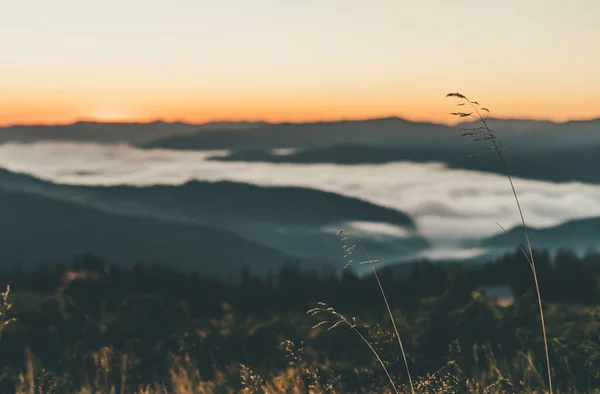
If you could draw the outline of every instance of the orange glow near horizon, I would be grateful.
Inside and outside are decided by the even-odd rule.
[[[194,105],[189,103],[161,105],[99,106],[90,105],[91,109],[87,110],[85,104],[71,105],[65,103],[49,106],[38,104],[4,105],[0,111],[0,125],[4,127],[22,124],[38,124],[55,125],[68,124],[80,121],[145,123],[156,121],[193,123],[198,124],[216,121],[246,121],[278,123],[290,122],[295,123],[321,121],[352,120],[379,118],[395,116],[409,120],[449,124],[455,124],[463,120],[449,114],[456,109],[456,100],[444,99],[443,94],[428,105],[423,101],[390,103],[382,102],[367,103],[355,102],[323,102],[299,103],[282,101],[278,103],[268,101],[264,103],[259,102],[215,103]],[[570,106],[560,102],[520,102],[512,104],[508,101],[493,100],[492,104],[480,101],[493,111],[486,116],[498,118],[548,120],[559,122],[600,118],[600,102],[577,102]]]

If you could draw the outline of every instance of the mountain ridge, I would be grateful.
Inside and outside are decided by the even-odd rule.
[[[383,223],[398,227],[398,236],[359,236],[360,242],[378,255],[413,254],[430,247],[429,242],[416,231],[412,218],[402,212],[382,207],[357,199],[313,189],[286,187],[266,187],[240,183],[191,181],[181,185],[127,186],[83,186],[59,185],[27,175],[16,174],[0,169],[0,190],[32,195],[66,203],[74,203],[100,210],[109,214],[135,218],[150,218],[169,223],[205,226],[227,230],[249,241],[272,249],[310,265],[329,263],[343,259],[340,237],[335,234],[345,223],[360,222]]]
[[[302,203],[292,207],[299,223],[307,222],[324,224],[341,220],[368,220],[388,223],[414,229],[414,221],[407,215],[399,211],[383,207],[355,198],[310,188],[277,186],[261,186],[238,182],[226,181],[209,181],[191,180],[179,185],[163,185],[141,186],[122,185],[116,186],[86,186],[62,185],[42,180],[30,175],[11,172],[0,168],[0,189],[9,189],[36,194],[54,195],[55,198],[74,200],[85,197],[88,203],[93,203],[93,196],[110,198],[110,194],[116,198],[126,202],[141,198],[147,203],[154,201],[163,205],[184,208],[195,208],[204,213],[217,209],[242,215],[248,210],[251,222],[258,219],[251,216],[259,209],[269,211],[269,217],[288,217],[286,213],[294,203]],[[318,203],[325,203],[326,209],[319,211]],[[222,204],[224,208],[215,208],[216,204]],[[251,209],[242,203],[253,204]],[[207,209],[203,204],[214,204]],[[283,203],[277,200],[285,199]],[[192,211],[186,211],[187,216]],[[192,196],[185,195],[193,192]]]
[[[132,264],[138,261],[157,262],[224,278],[240,271],[243,266],[249,265],[259,272],[274,271],[293,258],[263,245],[253,243],[237,235],[222,229],[161,221],[153,218],[130,217],[110,213],[85,205],[51,199],[29,193],[22,193],[0,189],[0,215],[2,219],[0,227],[0,256],[5,264],[20,262],[30,267],[38,264],[67,261],[75,255],[85,253],[97,255],[108,263]]]
[[[576,248],[581,250],[593,248],[594,249],[600,249],[600,217],[587,218],[570,220],[555,226],[540,228],[532,227],[528,227],[528,230],[533,248],[540,248],[552,250],[556,250],[563,247]],[[482,240],[480,245],[488,247],[507,247],[511,246],[515,247],[518,243],[523,244],[524,238],[522,226],[515,226],[506,232]]]
[[[176,149],[182,149],[186,147],[176,143],[178,137],[187,136],[209,132],[224,133],[247,131],[255,133],[259,130],[271,130],[300,128],[310,130],[315,128],[356,127],[367,127],[385,124],[394,124],[398,127],[404,127],[404,131],[410,133],[412,128],[422,131],[429,129],[442,133],[470,125],[472,120],[452,125],[437,122],[415,121],[396,116],[357,119],[347,119],[301,122],[235,121],[222,120],[200,123],[158,120],[148,121],[110,121],[80,120],[64,124],[14,124],[0,127],[0,142],[73,141],[96,142],[123,142],[145,147],[171,146]],[[596,126],[600,123],[600,118],[577,119],[560,122],[545,120],[521,118],[497,118],[491,117],[486,119],[492,124],[500,123],[509,132],[517,126],[529,125],[525,129],[545,127],[549,128]],[[380,143],[400,143],[402,138],[388,136],[386,141],[381,139]],[[209,147],[196,144],[188,149],[206,149]],[[305,146],[320,145],[314,139]],[[351,140],[369,142],[369,138],[362,138]],[[291,147],[279,144],[274,147]],[[367,129],[362,132],[374,134]],[[207,144],[216,144],[209,140]],[[233,133],[234,138],[240,135]],[[225,144],[217,144],[222,148]],[[268,147],[263,143],[262,148]],[[344,140],[339,138],[338,143]],[[170,140],[175,137],[175,142]],[[352,132],[346,135],[352,136]]]
[[[474,121],[464,122],[451,126],[443,124],[423,122],[412,122],[398,117],[389,117],[359,121],[269,124],[242,131],[220,131],[215,133],[193,132],[154,140],[138,146],[145,148],[157,148],[191,150],[218,150],[227,149],[234,150],[295,148],[312,149],[343,144],[350,144],[372,146],[458,146],[465,143],[459,137],[459,129],[474,126]],[[586,144],[588,139],[600,143],[600,138],[591,134],[590,130],[600,130],[600,119],[559,123],[550,121],[526,120],[508,120],[492,118],[488,120],[492,128],[502,127],[501,139],[508,137],[517,146],[538,151],[547,148],[579,143],[572,138],[574,133],[584,137],[581,143]],[[566,134],[567,128],[573,132]]]

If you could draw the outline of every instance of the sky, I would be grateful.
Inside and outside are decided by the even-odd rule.
[[[313,0],[293,1],[271,0],[51,0],[0,0],[0,124],[33,123],[66,123],[80,119],[113,120],[155,120],[199,122],[222,120],[304,121],[399,116],[409,119],[450,123],[454,103],[443,97],[450,91],[459,91],[484,104],[498,117],[550,119],[559,121],[600,117],[600,1],[596,0],[435,0]]]

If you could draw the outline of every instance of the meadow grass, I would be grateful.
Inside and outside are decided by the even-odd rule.
[[[465,376],[457,362],[451,361],[435,372],[415,379],[414,386],[398,385],[394,388],[386,387],[366,387],[359,390],[347,388],[339,376],[333,375],[323,366],[304,360],[301,348],[296,347],[290,340],[281,344],[287,351],[288,366],[285,370],[262,377],[246,365],[242,364],[218,372],[212,380],[204,379],[189,356],[173,358],[169,382],[157,382],[146,385],[135,390],[124,390],[127,379],[127,359],[120,358],[120,389],[113,382],[114,377],[110,372],[112,361],[110,349],[102,349],[97,354],[97,367],[92,379],[77,390],[68,392],[74,394],[216,394],[224,393],[263,394],[277,394],[292,393],[296,394],[393,393],[407,393],[413,391],[424,394],[457,393],[497,394],[504,393],[541,393],[538,388],[543,379],[534,364],[532,355],[523,353],[516,359],[508,363],[497,361],[491,348],[486,351],[486,368],[480,370],[472,376]],[[15,394],[51,394],[68,393],[45,378],[44,371],[36,371],[32,354],[27,350],[26,372],[20,376],[19,382],[15,390]],[[566,389],[560,393],[576,393],[576,390]],[[520,381],[520,387],[516,387],[511,381]],[[234,385],[230,382],[237,378],[240,384]],[[597,389],[589,393],[600,393]]]

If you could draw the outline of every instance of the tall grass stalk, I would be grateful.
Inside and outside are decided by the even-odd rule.
[[[550,394],[553,394],[552,376],[544,314],[543,309],[536,267],[528,229],[521,206],[519,198],[510,172],[505,159],[503,155],[499,139],[495,133],[490,129],[485,119],[481,113],[482,111],[489,112],[489,109],[480,106],[478,102],[472,101],[462,94],[456,92],[448,93],[445,97],[455,97],[464,101],[457,105],[461,106],[467,104],[472,108],[474,112],[455,112],[451,114],[463,118],[473,118],[480,121],[484,126],[462,130],[470,130],[476,132],[467,132],[462,135],[484,134],[483,139],[491,141],[493,150],[495,150],[502,164],[505,174],[508,178],[521,220],[522,229],[523,228],[528,251],[525,255],[526,256],[533,274],[539,308],[545,352],[548,378],[548,386]]]
[[[401,338],[390,307],[389,303],[378,274],[374,266],[374,262],[367,253],[367,263],[370,265],[372,272],[376,279],[379,288],[386,306],[387,311],[393,326],[394,330],[395,336],[399,345],[405,366],[407,373],[412,394],[415,394],[415,391],[406,355]]]
[[[392,312],[389,303],[379,276],[374,266],[375,260],[372,260],[364,248],[363,247],[364,254],[367,259],[359,264],[368,264],[370,267],[375,278],[383,299],[394,330],[394,335],[398,342],[405,366],[412,394],[415,394],[414,385],[403,344]],[[352,255],[356,245],[348,247],[344,244],[344,248],[347,253],[347,257]],[[350,266],[353,260],[349,260],[344,269]],[[344,230],[340,230],[337,235],[348,233]],[[347,236],[341,239],[343,241],[347,239]]]

